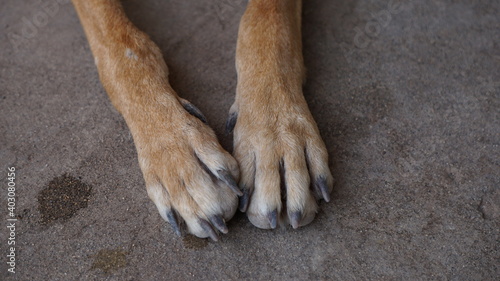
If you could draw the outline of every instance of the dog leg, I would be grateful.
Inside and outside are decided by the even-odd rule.
[[[301,0],[251,0],[248,4],[247,8],[241,20],[236,51],[236,65],[238,76],[237,92],[235,102],[231,108],[227,125],[229,132],[234,128],[234,155],[239,164],[241,173],[240,184],[244,194],[240,199],[240,211],[246,211],[250,221],[259,228],[275,228],[279,220],[289,223],[294,228],[307,224],[312,221],[317,210],[315,198],[329,201],[333,183],[333,179],[328,166],[328,157],[326,148],[301,91],[305,72],[303,64],[301,36]]]
[[[242,194],[236,185],[239,174],[237,163],[219,144],[214,133],[206,124],[206,120],[198,109],[177,95],[168,82],[168,70],[158,47],[142,32],[137,29],[127,18],[118,0],[72,0],[75,6],[88,39],[98,70],[100,78],[113,104],[123,116],[132,134],[137,150],[139,162],[146,184],[148,195],[156,205],[162,217],[172,225],[175,231],[179,234],[181,220],[186,223],[189,232],[199,237],[210,237],[216,241],[218,237],[218,232],[227,233],[225,220],[229,220],[235,212],[238,203],[237,194]]]

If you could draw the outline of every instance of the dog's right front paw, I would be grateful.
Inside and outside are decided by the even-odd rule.
[[[228,233],[225,222],[233,216],[237,208],[238,200],[237,196],[242,194],[237,185],[239,174],[238,165],[231,155],[220,146],[214,133],[205,123],[204,117],[199,110],[187,101],[181,99],[166,108],[148,108],[148,112],[142,112],[135,114],[135,118],[127,120],[132,132],[138,153],[139,162],[146,184],[148,195],[156,205],[161,216],[170,223],[177,234],[181,235],[182,225],[184,221],[188,231],[198,237],[202,238],[209,237],[213,240],[218,241],[218,233]]]

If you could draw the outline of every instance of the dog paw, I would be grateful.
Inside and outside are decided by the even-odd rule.
[[[274,229],[280,223],[288,223],[294,228],[306,225],[313,220],[317,211],[317,200],[323,199],[328,203],[333,185],[333,179],[328,166],[328,154],[324,143],[321,138],[316,124],[301,93],[294,95],[279,90],[272,95],[268,95],[264,98],[247,94],[238,96],[230,111],[226,127],[227,132],[234,131],[234,156],[239,163],[240,171],[240,179],[239,183],[244,195],[240,197],[239,210],[246,213],[251,223],[260,228],[267,229]]]
[[[206,124],[205,118],[195,106],[183,99],[175,99],[170,105],[164,106],[166,102],[159,102],[155,105],[149,105],[148,110],[134,113],[135,118],[127,120],[132,132],[137,149],[139,162],[146,184],[148,195],[155,204],[162,218],[171,224],[175,232],[180,235],[184,224],[188,232],[202,238],[209,237],[213,240],[218,240],[219,233],[228,233],[226,221],[232,218],[237,208],[238,200],[237,195],[243,195],[237,185],[239,172],[237,163],[232,156],[221,147],[214,133]]]

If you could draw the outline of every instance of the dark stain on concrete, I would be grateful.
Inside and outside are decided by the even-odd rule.
[[[127,259],[128,252],[121,249],[101,249],[94,257],[94,261],[92,265],[92,269],[99,269],[106,273],[109,273],[124,267],[128,264]]]
[[[192,235],[185,235],[182,240],[184,247],[190,249],[199,250],[205,248],[208,244],[208,240],[206,239],[201,239]]]
[[[79,209],[86,208],[91,194],[92,188],[91,186],[84,183],[81,180],[66,174],[63,175],[55,178],[38,194],[38,207],[41,217],[41,223],[46,225],[56,221],[64,222],[74,216]]]

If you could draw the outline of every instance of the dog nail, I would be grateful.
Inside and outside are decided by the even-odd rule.
[[[183,102],[182,104],[184,108],[187,112],[201,120],[203,123],[207,124],[207,122],[206,118],[200,110],[195,106],[191,103],[186,101],[187,102]]]
[[[243,194],[240,198],[239,196],[239,210],[242,212],[246,212],[246,211],[248,207],[249,202],[250,192],[248,189],[244,188],[243,190]]]
[[[228,233],[228,229],[226,225],[224,220],[221,215],[215,215],[210,218],[210,221],[220,232],[225,234]]]
[[[221,180],[231,188],[238,196],[242,196],[244,194],[243,193],[239,188],[233,176],[226,170],[218,170],[218,178]]]
[[[238,114],[235,112],[231,113],[230,114],[226,122],[225,128],[225,132],[227,136],[228,135],[231,133],[232,133],[236,123]]]
[[[175,233],[179,236],[181,236],[181,233],[179,224],[175,213],[171,210],[167,212],[167,218],[168,222],[172,227]]]
[[[272,229],[275,229],[277,225],[277,211],[275,208],[275,210],[269,213],[267,217],[268,217],[269,222]]]
[[[316,181],[315,186],[316,184],[316,188],[321,194],[321,195],[326,202],[330,202],[330,195],[328,185],[325,177],[323,176],[319,176]]]
[[[300,211],[296,211],[290,214],[290,222],[293,228],[296,229],[299,227],[300,220],[302,219],[302,212]]]
[[[199,223],[202,228],[209,236],[213,241],[218,241],[218,236],[214,229],[213,228],[210,224],[210,223],[203,219],[201,219],[200,218]]]

